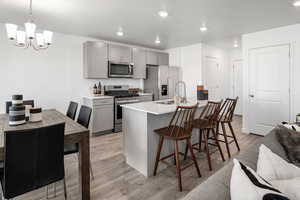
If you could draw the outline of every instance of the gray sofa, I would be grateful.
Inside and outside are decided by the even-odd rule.
[[[191,191],[188,195],[183,198],[183,200],[230,200],[230,184],[231,174],[233,165],[232,161],[218,171],[204,182]],[[281,145],[277,142],[275,132],[279,130],[275,128],[266,136],[262,138],[256,143],[249,148],[240,152],[236,157],[239,160],[253,169],[256,170],[257,161],[258,157],[258,151],[260,144],[264,144],[274,152],[286,160],[287,158],[283,149]]]

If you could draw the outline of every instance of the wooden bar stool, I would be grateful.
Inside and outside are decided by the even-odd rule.
[[[204,143],[204,151],[206,154],[210,171],[212,170],[211,157],[212,152],[209,151],[209,145],[216,146],[218,149],[223,161],[225,161],[225,159],[221,148],[218,140],[217,139],[217,135],[215,131],[215,130],[217,126],[217,119],[219,114],[222,101],[218,102],[209,101],[206,106],[205,106],[198,119],[194,120],[193,124],[193,128],[199,129],[199,142],[192,145],[194,149],[199,151],[197,152],[202,152],[201,144]],[[209,142],[209,138],[213,138],[215,142],[215,144]],[[186,160],[187,154],[187,149],[186,147],[185,158]],[[211,132],[212,136],[210,137]]]
[[[198,105],[192,106],[178,106],[170,122],[168,127],[161,128],[154,131],[160,136],[159,143],[158,147],[153,175],[155,176],[157,172],[157,168],[160,161],[170,166],[176,167],[177,171],[178,185],[180,191],[182,191],[181,171],[191,166],[191,165],[195,165],[197,172],[199,177],[201,177],[200,169],[199,168],[194,153],[192,149],[191,140],[192,125],[196,109],[197,109]],[[178,141],[183,141],[181,140],[186,140],[188,148],[192,156],[193,163],[190,164],[183,167],[181,167],[181,162],[178,155],[184,155],[183,153],[179,152]],[[175,152],[167,156],[160,158],[162,147],[165,139],[174,141]],[[168,158],[175,156],[175,165],[169,163],[164,160]]]
[[[221,135],[224,137],[224,140],[222,140],[218,139],[219,142],[225,143],[229,159],[231,156],[229,145],[230,143],[231,145],[234,141],[239,152],[240,150],[240,148],[233,129],[231,124],[233,117],[235,109],[238,99],[238,97],[237,97],[234,99],[227,98],[225,102],[223,104],[219,115],[217,119],[217,132],[218,136]],[[226,131],[225,124],[227,124],[228,125],[231,132],[231,135],[228,135]],[[222,133],[219,132],[219,128],[220,124],[222,128]]]

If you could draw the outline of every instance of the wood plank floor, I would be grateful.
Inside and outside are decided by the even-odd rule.
[[[202,175],[202,178],[198,178],[194,167],[187,168],[182,174],[183,188],[183,192],[178,192],[177,187],[177,180],[174,168],[168,168],[158,173],[157,177],[146,178],[141,174],[126,164],[125,159],[122,153],[122,133],[117,133],[103,136],[91,137],[91,153],[92,163],[95,179],[91,181],[91,198],[94,200],[152,200],[172,200],[179,199],[183,197],[200,183],[204,181],[229,161],[224,146],[222,146],[227,161],[223,163],[218,153],[212,154],[212,159],[213,171],[209,171],[205,153],[196,154]],[[68,199],[75,200],[79,200],[78,185],[78,164],[77,157],[72,155],[65,158],[66,168],[66,174]],[[241,126],[242,122],[241,117],[235,116],[233,126],[242,150],[246,148],[260,138],[259,136],[245,134],[241,132]],[[19,197],[15,199],[30,199],[34,200],[41,199],[46,199],[46,190],[44,188]],[[51,199],[59,200],[63,199],[62,183],[57,183],[56,192],[58,197],[52,198],[54,191],[53,184],[50,188],[49,194]],[[237,154],[236,146],[232,143],[231,150],[233,155]]]

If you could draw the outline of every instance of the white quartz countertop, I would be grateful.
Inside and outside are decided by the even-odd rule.
[[[139,93],[139,96],[151,96],[153,94],[151,93]]]
[[[111,99],[115,97],[112,96],[102,95],[100,96],[86,96],[83,98],[92,99],[90,100],[103,99]]]
[[[136,103],[132,104],[128,104],[122,105],[123,108],[130,109],[142,112],[150,113],[156,115],[160,115],[175,112],[177,105],[173,103],[174,104],[162,104],[159,102],[163,102],[172,101],[170,98],[169,100],[165,100],[146,102]],[[184,104],[179,104],[181,105],[186,106],[195,105],[198,101],[199,105],[197,106],[201,107],[204,107],[207,103],[207,101],[206,100],[202,101],[192,100],[188,100],[188,103]]]

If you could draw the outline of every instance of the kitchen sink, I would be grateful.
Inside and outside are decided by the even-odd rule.
[[[170,105],[174,104],[175,103],[174,100],[171,100],[167,101],[162,101],[156,102],[157,104]]]

